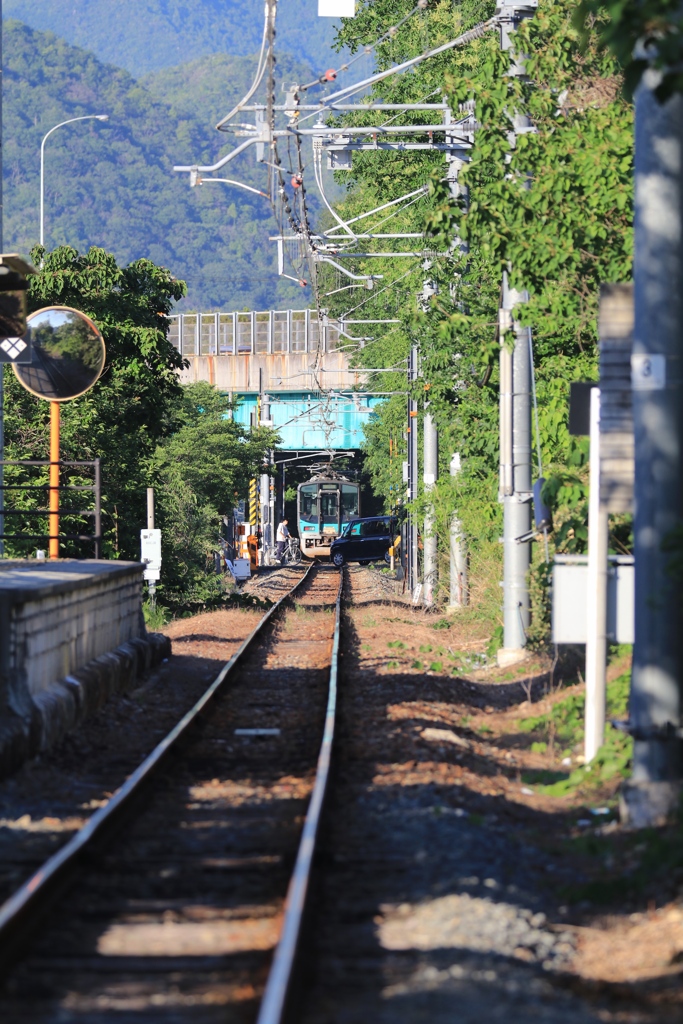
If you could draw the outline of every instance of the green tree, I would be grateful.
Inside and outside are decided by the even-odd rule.
[[[195,383],[184,388],[181,402],[175,412],[174,431],[159,443],[149,463],[150,478],[154,481],[157,496],[158,526],[162,529],[164,565],[162,599],[172,606],[192,606],[220,596],[221,580],[209,573],[211,553],[216,550],[222,516],[231,510],[239,497],[247,494],[249,479],[260,470],[267,450],[276,446],[278,438],[274,431],[263,428],[248,432],[232,419],[233,408],[229,399],[207,383]]]
[[[103,373],[91,390],[76,400],[61,404],[63,460],[102,460],[104,556],[135,560],[139,558],[139,530],[146,522],[146,487],[154,485],[164,541],[164,572],[169,601],[175,605],[205,601],[220,590],[207,573],[207,555],[217,546],[220,518],[230,512],[238,495],[246,493],[246,482],[278,439],[272,431],[244,431],[231,421],[229,401],[207,383],[182,387],[178,374],[184,361],[168,340],[169,312],[185,292],[185,285],[164,268],[142,259],[122,269],[111,254],[95,247],[83,255],[67,246],[50,253],[34,248],[31,258],[41,269],[31,280],[28,296],[30,311],[52,304],[72,306],[88,314],[102,332],[107,352]],[[19,383],[10,368],[5,368],[6,459],[45,459],[48,453],[49,404],[30,395]],[[29,470],[8,466],[7,483],[36,483]],[[35,518],[12,517],[14,530],[31,533],[38,524]],[[30,492],[17,492],[16,507],[28,510],[40,507]],[[8,553],[28,553],[36,544],[9,542]],[[83,547],[76,543],[64,544],[63,553],[83,556]],[[64,519],[82,529],[78,519]]]
[[[529,289],[530,301],[520,313],[533,334],[542,464],[555,505],[558,543],[565,549],[581,550],[585,539],[587,444],[567,433],[569,382],[597,377],[597,296],[600,282],[630,279],[632,251],[632,109],[622,94],[620,64],[600,47],[597,26],[590,27],[585,40],[572,24],[573,6],[566,0],[541,0],[537,14],[521,26],[514,45],[527,56],[525,81],[508,74],[510,54],[501,53],[496,32],[416,67],[411,73],[383,81],[374,93],[386,100],[419,101],[445,93],[456,118],[473,105],[478,126],[470,161],[459,179],[469,189],[468,207],[451,197],[441,154],[356,154],[341,215],[352,216],[426,183],[430,193],[396,214],[390,230],[426,231],[433,252],[447,254],[456,235],[468,241],[468,255],[431,255],[429,266],[377,259],[348,265],[356,272],[385,274],[383,282],[368,295],[352,291],[331,297],[334,313],[402,320],[401,326],[372,328],[376,338],[356,355],[361,366],[402,367],[412,341],[420,347],[421,375],[413,396],[428,400],[440,434],[440,483],[435,494],[440,535],[445,540],[449,515],[456,509],[470,538],[473,578],[499,560],[500,507],[498,503],[498,351],[511,340],[500,336],[497,325],[502,271],[511,268],[511,284]],[[493,13],[490,4],[435,2],[380,46],[378,65],[383,68],[445,41]],[[358,5],[357,18],[346,24],[339,39],[355,50],[377,37],[380,28],[397,23],[413,9],[408,0],[369,0]],[[365,437],[375,483],[390,501],[387,439],[395,434],[401,419],[401,400],[392,399],[381,406]],[[527,111],[535,131],[518,136],[514,150],[510,146],[511,111]],[[416,298],[427,276],[439,287],[424,311]],[[405,373],[383,374],[381,390],[405,390]],[[448,461],[455,450],[463,457],[463,470],[456,483],[448,479]],[[378,114],[363,115],[367,124]]]

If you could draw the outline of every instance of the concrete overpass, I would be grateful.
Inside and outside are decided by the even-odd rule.
[[[367,373],[349,367],[349,353],[357,348],[357,343],[345,336],[335,322],[319,322],[316,310],[176,314],[171,319],[170,340],[191,365],[181,373],[182,382],[207,381],[238,400],[237,421],[247,426],[255,421],[259,395],[268,395],[270,402],[270,420],[282,439],[279,450],[299,451],[328,449],[347,450],[360,448],[363,438],[362,426],[372,415],[372,409],[381,399],[360,393]]]

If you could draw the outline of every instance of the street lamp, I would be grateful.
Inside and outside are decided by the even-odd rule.
[[[49,136],[59,128],[71,123],[88,119],[95,119],[101,121],[108,121],[109,115],[84,115],[66,120],[56,125],[46,133],[41,142],[40,157],[40,245],[44,246],[44,150],[45,144]]]

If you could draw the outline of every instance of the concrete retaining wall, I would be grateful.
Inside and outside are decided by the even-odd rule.
[[[127,690],[136,679],[170,654],[170,641],[164,636],[146,633],[142,612],[142,566],[137,563],[94,561],[59,561],[39,565],[34,561],[0,562],[0,775],[8,774],[29,757],[47,748],[113,694]]]

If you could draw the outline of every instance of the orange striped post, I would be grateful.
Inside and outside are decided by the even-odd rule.
[[[50,437],[49,502],[49,559],[59,559],[59,494],[60,472],[59,468],[60,452],[60,402],[51,401],[50,406]]]

